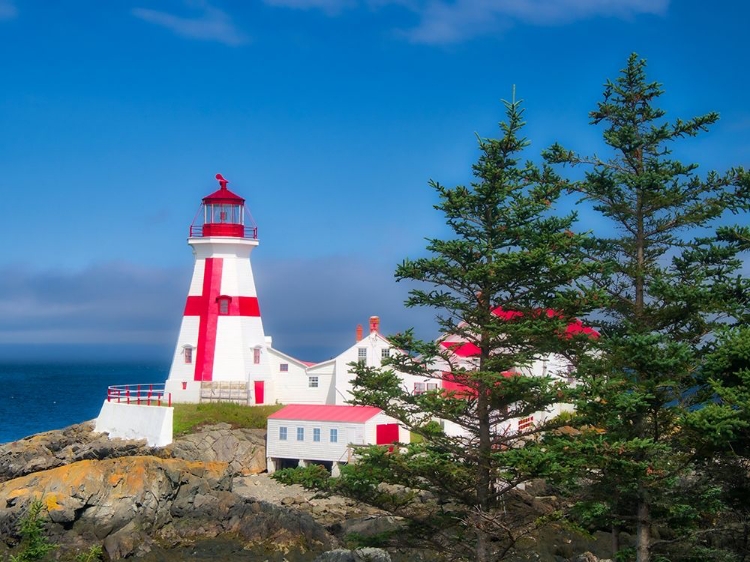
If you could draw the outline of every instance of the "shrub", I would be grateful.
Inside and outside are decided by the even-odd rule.
[[[19,533],[21,537],[20,550],[17,555],[12,555],[9,562],[29,562],[42,559],[51,551],[56,547],[50,543],[47,537],[44,533],[44,521],[42,511],[45,505],[39,498],[31,503],[26,514],[20,521]]]
[[[298,484],[307,489],[324,490],[329,489],[331,476],[327,469],[323,465],[312,464],[305,467],[301,467],[285,469],[280,470],[272,474],[272,478],[286,485]]]

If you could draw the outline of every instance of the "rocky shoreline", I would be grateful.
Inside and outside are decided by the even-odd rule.
[[[191,435],[178,438],[168,448],[150,448],[142,442],[112,439],[93,431],[93,421],[56,431],[41,433],[0,447],[0,558],[13,551],[19,541],[18,526],[34,499],[41,499],[49,516],[45,532],[58,547],[51,555],[57,559],[71,559],[95,545],[100,545],[107,560],[137,557],[147,561],[207,558],[214,560],[342,561],[361,559],[420,559],[418,553],[388,553],[376,549],[365,553],[342,550],[348,534],[367,536],[398,527],[398,519],[342,497],[321,498],[299,486],[283,486],[265,474],[265,431],[233,428],[226,424],[210,425]],[[589,540],[578,545],[563,536],[554,538],[552,548],[536,548],[527,560],[598,561],[588,550],[598,551],[606,540]]]

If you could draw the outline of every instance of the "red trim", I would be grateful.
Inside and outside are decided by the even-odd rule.
[[[244,237],[245,229],[244,225],[240,224],[218,223],[206,223],[203,225],[202,236],[219,236]]]

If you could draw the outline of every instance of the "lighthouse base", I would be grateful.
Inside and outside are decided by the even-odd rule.
[[[173,408],[164,406],[130,404],[105,401],[99,415],[96,420],[95,431],[108,433],[110,438],[131,439],[146,439],[148,445],[154,447],[163,447],[172,443],[173,425]]]

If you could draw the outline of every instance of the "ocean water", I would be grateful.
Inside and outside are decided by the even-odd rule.
[[[0,443],[17,440],[32,434],[64,427],[96,418],[106,397],[107,387],[111,385],[164,383],[168,374],[169,364],[142,363],[0,363]]]

